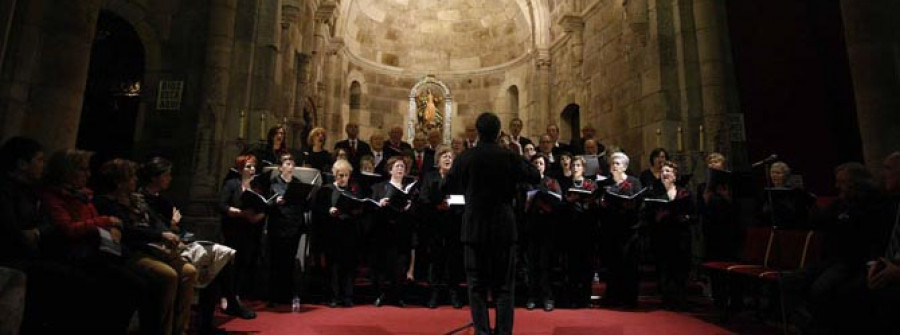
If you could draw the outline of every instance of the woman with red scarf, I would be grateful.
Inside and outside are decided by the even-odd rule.
[[[595,182],[584,177],[585,160],[583,156],[576,156],[571,159],[571,183],[568,189],[564,190],[567,206],[571,219],[564,229],[568,234],[566,240],[568,284],[567,286],[569,303],[574,308],[590,307],[591,285],[593,277],[593,258],[597,233],[597,200],[596,196],[597,186]]]
[[[662,164],[661,177],[663,189],[652,197],[645,200],[643,216],[645,227],[649,232],[651,244],[657,265],[657,272],[659,276],[659,290],[661,291],[663,304],[666,308],[683,309],[686,302],[686,286],[691,263],[691,240],[689,227],[694,221],[695,207],[691,193],[688,189],[676,186],[677,166],[674,162],[667,161]]]
[[[628,167],[629,160],[628,156],[621,152],[616,152],[610,156],[612,162],[611,173],[613,184],[606,188],[601,204],[600,239],[600,248],[601,260],[607,266],[609,274],[606,291],[601,302],[601,306],[635,308],[637,304],[639,282],[638,271],[637,225],[638,217],[639,194],[644,191],[641,182],[636,178],[625,173]]]

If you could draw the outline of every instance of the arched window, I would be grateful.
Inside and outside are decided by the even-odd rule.
[[[359,118],[361,103],[361,87],[358,81],[353,81],[350,86],[349,109],[349,121],[357,123],[359,122]]]
[[[576,140],[580,139],[580,107],[578,104],[572,103],[565,107],[561,113],[561,118],[563,123],[560,128],[561,135],[567,126],[570,133],[570,141],[574,143]],[[562,134],[560,138],[563,138]]]
[[[507,97],[509,109],[508,111],[512,117],[520,117],[519,112],[519,92],[517,86],[513,85],[508,88],[507,93]]]

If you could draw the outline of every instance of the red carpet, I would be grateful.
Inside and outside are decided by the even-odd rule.
[[[470,315],[467,308],[456,310],[448,306],[432,310],[417,306],[402,308],[387,306],[379,308],[369,305],[362,305],[351,308],[330,308],[320,305],[304,305],[301,313],[291,313],[289,306],[272,309],[257,305],[258,318],[251,320],[230,319],[219,325],[230,332],[269,334],[365,335],[412,334],[444,334],[469,322]],[[535,335],[576,335],[599,334],[621,335],[638,334],[733,334],[737,332],[703,321],[691,315],[661,310],[632,311],[628,312],[594,308],[577,310],[559,309],[549,313],[541,310],[530,311],[520,308],[516,310],[514,334]],[[751,333],[770,333],[773,329],[766,326],[762,332],[758,330]],[[458,334],[474,334],[470,328]]]

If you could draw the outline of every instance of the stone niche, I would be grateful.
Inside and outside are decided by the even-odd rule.
[[[405,139],[411,138],[408,128],[411,117],[415,124],[420,101],[416,102],[415,111],[410,115],[411,104],[410,99],[411,90],[418,83],[428,77],[445,85],[449,93],[449,98],[439,85],[432,83],[420,86],[416,93],[417,99],[427,99],[427,90],[431,88],[434,101],[438,110],[443,113],[450,109],[450,134],[445,134],[445,140],[449,141],[451,136],[460,137],[466,124],[472,122],[482,112],[491,111],[499,115],[505,127],[510,119],[516,116],[527,120],[531,116],[529,99],[531,91],[530,79],[532,72],[529,61],[502,70],[485,73],[426,74],[388,73],[364,65],[350,64],[350,74],[344,86],[349,87],[358,83],[361,87],[360,103],[358,109],[350,109],[349,96],[343,103],[344,120],[355,119],[360,123],[361,137],[367,139],[372,133],[380,131],[385,133],[394,126],[402,126],[405,131]],[[449,116],[441,114],[442,120]],[[448,97],[450,104],[445,106]],[[517,92],[513,96],[510,91]],[[512,103],[512,98],[518,101]]]

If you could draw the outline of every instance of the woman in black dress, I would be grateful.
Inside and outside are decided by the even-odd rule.
[[[390,180],[373,185],[372,199],[379,201],[380,210],[378,210],[375,226],[373,229],[376,257],[375,263],[376,281],[381,293],[374,303],[380,308],[389,299],[394,299],[399,307],[405,307],[405,292],[404,287],[407,281],[414,279],[415,249],[415,239],[413,221],[410,211],[415,190],[411,189],[411,181],[406,179],[407,165],[403,156],[393,156],[388,161],[386,167],[390,175]],[[384,280],[390,278],[391,287],[384,286]]]
[[[609,157],[612,161],[611,172],[613,184],[606,188],[601,204],[600,239],[600,248],[601,260],[608,267],[609,276],[606,291],[600,304],[609,307],[619,307],[634,308],[637,304],[639,280],[638,275],[638,262],[637,229],[639,199],[619,200],[619,196],[624,197],[633,197],[644,190],[641,183],[638,179],[625,173],[628,167],[629,161],[628,156],[621,152],[616,152]]]
[[[559,183],[553,178],[545,174],[547,164],[545,155],[536,154],[531,157],[531,163],[538,169],[542,180],[529,191],[531,195],[526,202],[525,244],[527,248],[526,255],[527,259],[526,270],[529,274],[528,291],[528,300],[525,307],[530,310],[536,308],[536,303],[540,298],[545,311],[552,311],[555,307],[555,300],[550,281],[551,271],[559,263],[558,240],[558,230],[557,211],[561,201],[552,194],[559,196],[561,192]]]
[[[308,141],[310,148],[303,153],[303,166],[317,169],[324,174],[329,174],[334,160],[330,152],[325,149],[326,133],[325,129],[321,127],[316,127],[309,132]]]
[[[662,191],[645,199],[644,214],[644,222],[649,233],[659,278],[659,287],[665,307],[679,310],[685,308],[686,298],[686,287],[691,264],[691,247],[690,226],[695,220],[695,208],[691,193],[688,189],[676,186],[677,172],[677,165],[673,162],[665,161],[661,171],[661,179],[663,186]]]
[[[584,177],[585,160],[583,156],[574,156],[571,162],[572,177],[570,187],[563,192],[566,192],[565,198],[570,218],[569,224],[564,228],[567,234],[565,241],[567,256],[568,297],[570,305],[576,308],[588,307],[590,303],[594,248],[597,234],[597,201],[596,197],[597,185],[591,180]]]
[[[448,195],[442,190],[454,158],[454,154],[450,146],[439,146],[435,156],[438,170],[432,170],[425,174],[418,199],[423,220],[419,228],[420,241],[427,249],[429,257],[428,270],[428,279],[431,289],[430,298],[427,303],[428,308],[436,308],[439,303],[439,291],[446,289],[449,293],[450,303],[455,308],[462,308],[460,283],[464,280],[462,247],[460,243],[461,208],[454,208],[449,205],[447,199]]]

